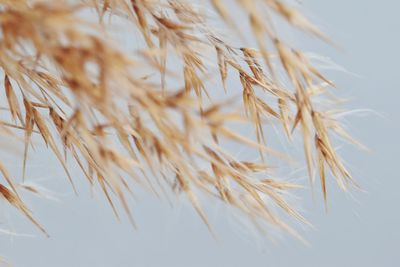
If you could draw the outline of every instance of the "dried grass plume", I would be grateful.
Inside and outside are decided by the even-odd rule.
[[[306,166],[312,185],[317,172],[326,203],[328,172],[344,190],[354,183],[336,150],[330,136],[335,134],[352,141],[350,136],[335,118],[335,113],[321,105],[333,92],[334,83],[316,68],[304,52],[291,46],[282,39],[274,24],[283,18],[289,25],[329,42],[324,34],[284,0],[218,0],[202,1],[198,4],[183,0],[92,0],[80,1],[0,0],[0,67],[3,73],[5,107],[1,109],[0,133],[4,139],[14,138],[24,143],[24,152],[21,156],[22,177],[13,177],[0,161],[0,192],[4,199],[20,211],[46,234],[45,230],[33,217],[32,212],[23,201],[20,190],[35,192],[35,188],[21,185],[24,179],[28,179],[27,158],[32,152],[32,136],[41,136],[44,142],[58,160],[73,188],[77,192],[67,160],[73,159],[89,183],[100,188],[117,216],[120,212],[114,202],[117,198],[134,225],[127,196],[134,191],[133,185],[138,185],[156,193],[165,190],[185,194],[206,224],[207,218],[197,195],[204,194],[235,207],[254,222],[264,221],[295,234],[286,222],[277,214],[275,207],[301,221],[307,222],[285,199],[285,193],[301,186],[272,177],[269,159],[275,158],[285,162],[287,155],[270,146],[269,133],[271,123],[290,141],[295,134],[302,136]],[[219,19],[228,30],[240,36],[239,22],[231,15],[230,8],[239,9],[252,31],[244,33],[255,40],[257,48],[243,47],[231,44],[210,25]],[[260,161],[252,162],[242,160],[229,149],[229,142],[235,142],[260,154]],[[117,34],[130,35],[138,41],[133,47],[126,48],[118,41]],[[254,137],[246,136],[235,129],[235,125],[254,128]],[[240,87],[241,101],[228,95],[234,88]]]

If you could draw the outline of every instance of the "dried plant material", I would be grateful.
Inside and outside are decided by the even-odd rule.
[[[327,199],[326,175],[328,168],[344,190],[353,182],[330,139],[331,132],[354,141],[328,110],[317,109],[316,103],[334,84],[313,66],[303,52],[286,45],[274,27],[270,12],[278,15],[294,26],[326,40],[324,35],[294,9],[281,0],[233,0],[248,19],[259,48],[236,47],[225,41],[209,27],[209,17],[188,1],[178,0],[43,1],[35,0],[0,1],[0,67],[4,73],[4,90],[11,121],[0,121],[0,131],[19,137],[18,131],[23,131],[24,152],[22,156],[23,180],[26,176],[28,149],[33,145],[32,136],[39,135],[57,158],[75,190],[67,159],[73,159],[91,185],[100,187],[116,216],[119,217],[117,198],[134,226],[134,220],[127,196],[135,194],[132,184],[139,185],[157,194],[170,187],[171,191],[186,195],[204,222],[208,225],[207,216],[197,195],[204,193],[239,209],[254,222],[262,220],[298,236],[280,216],[281,211],[305,223],[307,221],[284,199],[288,192],[302,187],[285,181],[270,178],[272,169],[265,156],[288,157],[270,147],[267,124],[280,124],[288,139],[298,131],[302,135],[306,164],[312,184],[315,165],[318,169],[325,203]],[[143,44],[132,53],[118,46],[104,16],[117,16],[124,24],[121,30],[133,29],[142,35]],[[232,90],[228,79],[233,72],[239,77],[242,96],[240,111],[235,108],[236,101],[215,99],[217,89],[209,86],[216,69],[227,95]],[[13,180],[0,161],[0,170],[11,190],[0,183],[0,191],[5,199],[24,214],[44,232],[43,228],[33,220],[31,213],[19,197]],[[263,160],[252,162],[242,160],[220,141],[234,142],[259,152]],[[236,29],[236,22],[229,14],[225,1],[210,1],[224,23]],[[237,123],[254,128],[255,140],[236,131],[230,126]],[[82,12],[95,10],[98,15],[97,19],[81,17]],[[283,71],[291,84],[284,83],[276,74]],[[37,189],[26,185],[21,188],[38,194]]]
[[[5,266],[12,267],[12,264],[5,259],[6,258],[0,257],[0,262],[4,264]]]
[[[35,225],[47,236],[48,236],[47,232],[44,229],[39,223],[37,223],[33,217],[31,212],[17,195],[12,192],[6,187],[0,184],[0,193],[3,198],[10,204],[20,211]]]
[[[5,75],[4,86],[6,93],[7,100],[9,105],[9,107],[12,117],[14,121],[18,118],[21,123],[23,123],[21,112],[19,107],[17,98],[15,94],[9,79],[7,75]]]

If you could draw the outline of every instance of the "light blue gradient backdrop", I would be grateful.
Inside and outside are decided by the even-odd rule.
[[[371,152],[367,153],[354,150],[344,151],[344,155],[357,180],[367,192],[354,194],[354,199],[332,187],[329,192],[329,212],[325,213],[320,202],[312,202],[307,193],[304,202],[305,215],[316,227],[302,232],[311,245],[307,246],[288,236],[283,236],[276,244],[244,234],[241,227],[233,224],[224,208],[214,207],[211,216],[219,237],[218,242],[213,238],[190,206],[177,203],[174,208],[151,197],[142,197],[132,209],[140,229],[134,231],[125,218],[122,223],[118,223],[100,194],[92,199],[87,190],[81,188],[79,198],[67,195],[61,197],[63,202],[30,199],[36,216],[53,236],[48,240],[40,235],[36,237],[0,237],[0,252],[18,267],[64,267],[80,266],[84,267],[171,266],[177,267],[198,266],[227,266],[231,267],[254,266],[294,266],[298,267],[323,266],[380,266],[391,267],[400,266],[400,175],[400,109],[399,105],[400,93],[400,2],[396,0],[338,0],[334,1],[314,0],[304,0],[304,7],[308,13],[340,46],[339,50],[318,42],[304,43],[307,48],[312,47],[314,51],[327,56],[357,76],[343,73],[335,75],[339,90],[352,97],[350,108],[372,109],[381,115],[368,113],[364,116],[349,117],[351,129],[355,136],[370,147]],[[37,165],[31,166],[32,176],[44,179],[44,184],[64,193],[68,186],[58,164],[45,153],[39,151],[43,157],[35,161]],[[37,233],[21,216],[12,214],[2,216],[2,221],[11,221],[15,228]],[[6,162],[17,169],[18,167],[11,158]]]

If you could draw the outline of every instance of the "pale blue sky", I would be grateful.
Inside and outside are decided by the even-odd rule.
[[[302,232],[311,245],[306,246],[290,237],[282,235],[276,244],[245,233],[223,207],[211,207],[211,217],[219,237],[218,241],[212,238],[207,229],[189,205],[176,203],[173,207],[152,197],[144,196],[132,206],[140,229],[134,231],[126,220],[118,224],[106,203],[92,197],[82,189],[79,198],[62,194],[62,202],[28,199],[35,211],[35,216],[43,222],[52,237],[47,239],[40,235],[33,237],[0,237],[0,253],[8,258],[17,267],[64,267],[76,266],[117,267],[140,266],[156,267],[219,266],[235,267],[248,266],[306,267],[319,266],[382,266],[391,267],[400,266],[400,181],[399,177],[400,95],[399,63],[400,59],[400,2],[396,0],[338,0],[334,1],[304,0],[304,10],[341,46],[339,50],[318,42],[304,40],[304,46],[329,57],[355,75],[341,72],[332,74],[342,92],[352,98],[350,109],[369,109],[376,112],[347,118],[353,134],[372,149],[367,153],[355,150],[344,150],[343,154],[358,181],[367,192],[357,193],[352,197],[332,188],[329,197],[330,207],[327,215],[319,203],[314,203],[306,193],[304,203],[305,216],[314,224],[315,229],[307,229]],[[44,184],[60,192],[67,192],[65,179],[61,174],[61,170],[47,154],[39,151],[43,157],[32,163],[31,170],[35,178],[44,180]],[[26,233],[38,233],[18,214],[11,213],[2,216],[1,221],[10,220],[17,229],[26,229]],[[60,175],[53,179],[53,173]],[[8,162],[13,165],[11,157]]]

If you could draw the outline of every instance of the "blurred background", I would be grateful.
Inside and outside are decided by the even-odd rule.
[[[399,174],[400,160],[400,74],[400,20],[398,13],[400,2],[393,0],[374,1],[370,0],[338,0],[334,1],[302,0],[301,10],[338,44],[336,48],[310,38],[293,36],[297,45],[331,59],[347,71],[337,69],[328,73],[334,79],[340,92],[352,101],[347,106],[352,112],[345,118],[352,134],[369,147],[371,151],[365,152],[354,149],[343,149],[342,154],[363,191],[352,191],[346,194],[331,185],[329,189],[329,209],[325,213],[319,194],[314,201],[308,191],[301,194],[301,208],[305,217],[311,221],[314,227],[299,227],[309,245],[305,245],[289,235],[273,232],[274,240],[263,237],[236,219],[226,207],[213,203],[206,208],[218,236],[215,240],[189,204],[184,201],[165,202],[146,194],[139,194],[132,208],[139,229],[134,229],[124,217],[119,223],[99,192],[90,193],[90,189],[83,179],[75,178],[82,181],[79,198],[73,195],[59,165],[44,148],[38,147],[34,158],[29,164],[30,176],[38,183],[57,192],[52,199],[26,198],[37,219],[42,222],[52,237],[48,239],[39,234],[33,226],[19,214],[7,208],[1,215],[0,228],[8,229],[12,227],[18,235],[7,235],[0,231],[0,253],[17,267],[91,266],[102,267],[149,266],[177,267],[196,266],[308,266],[400,266],[400,178]],[[3,160],[11,170],[20,171],[20,162],[12,154]],[[82,176],[76,169],[75,176]]]

